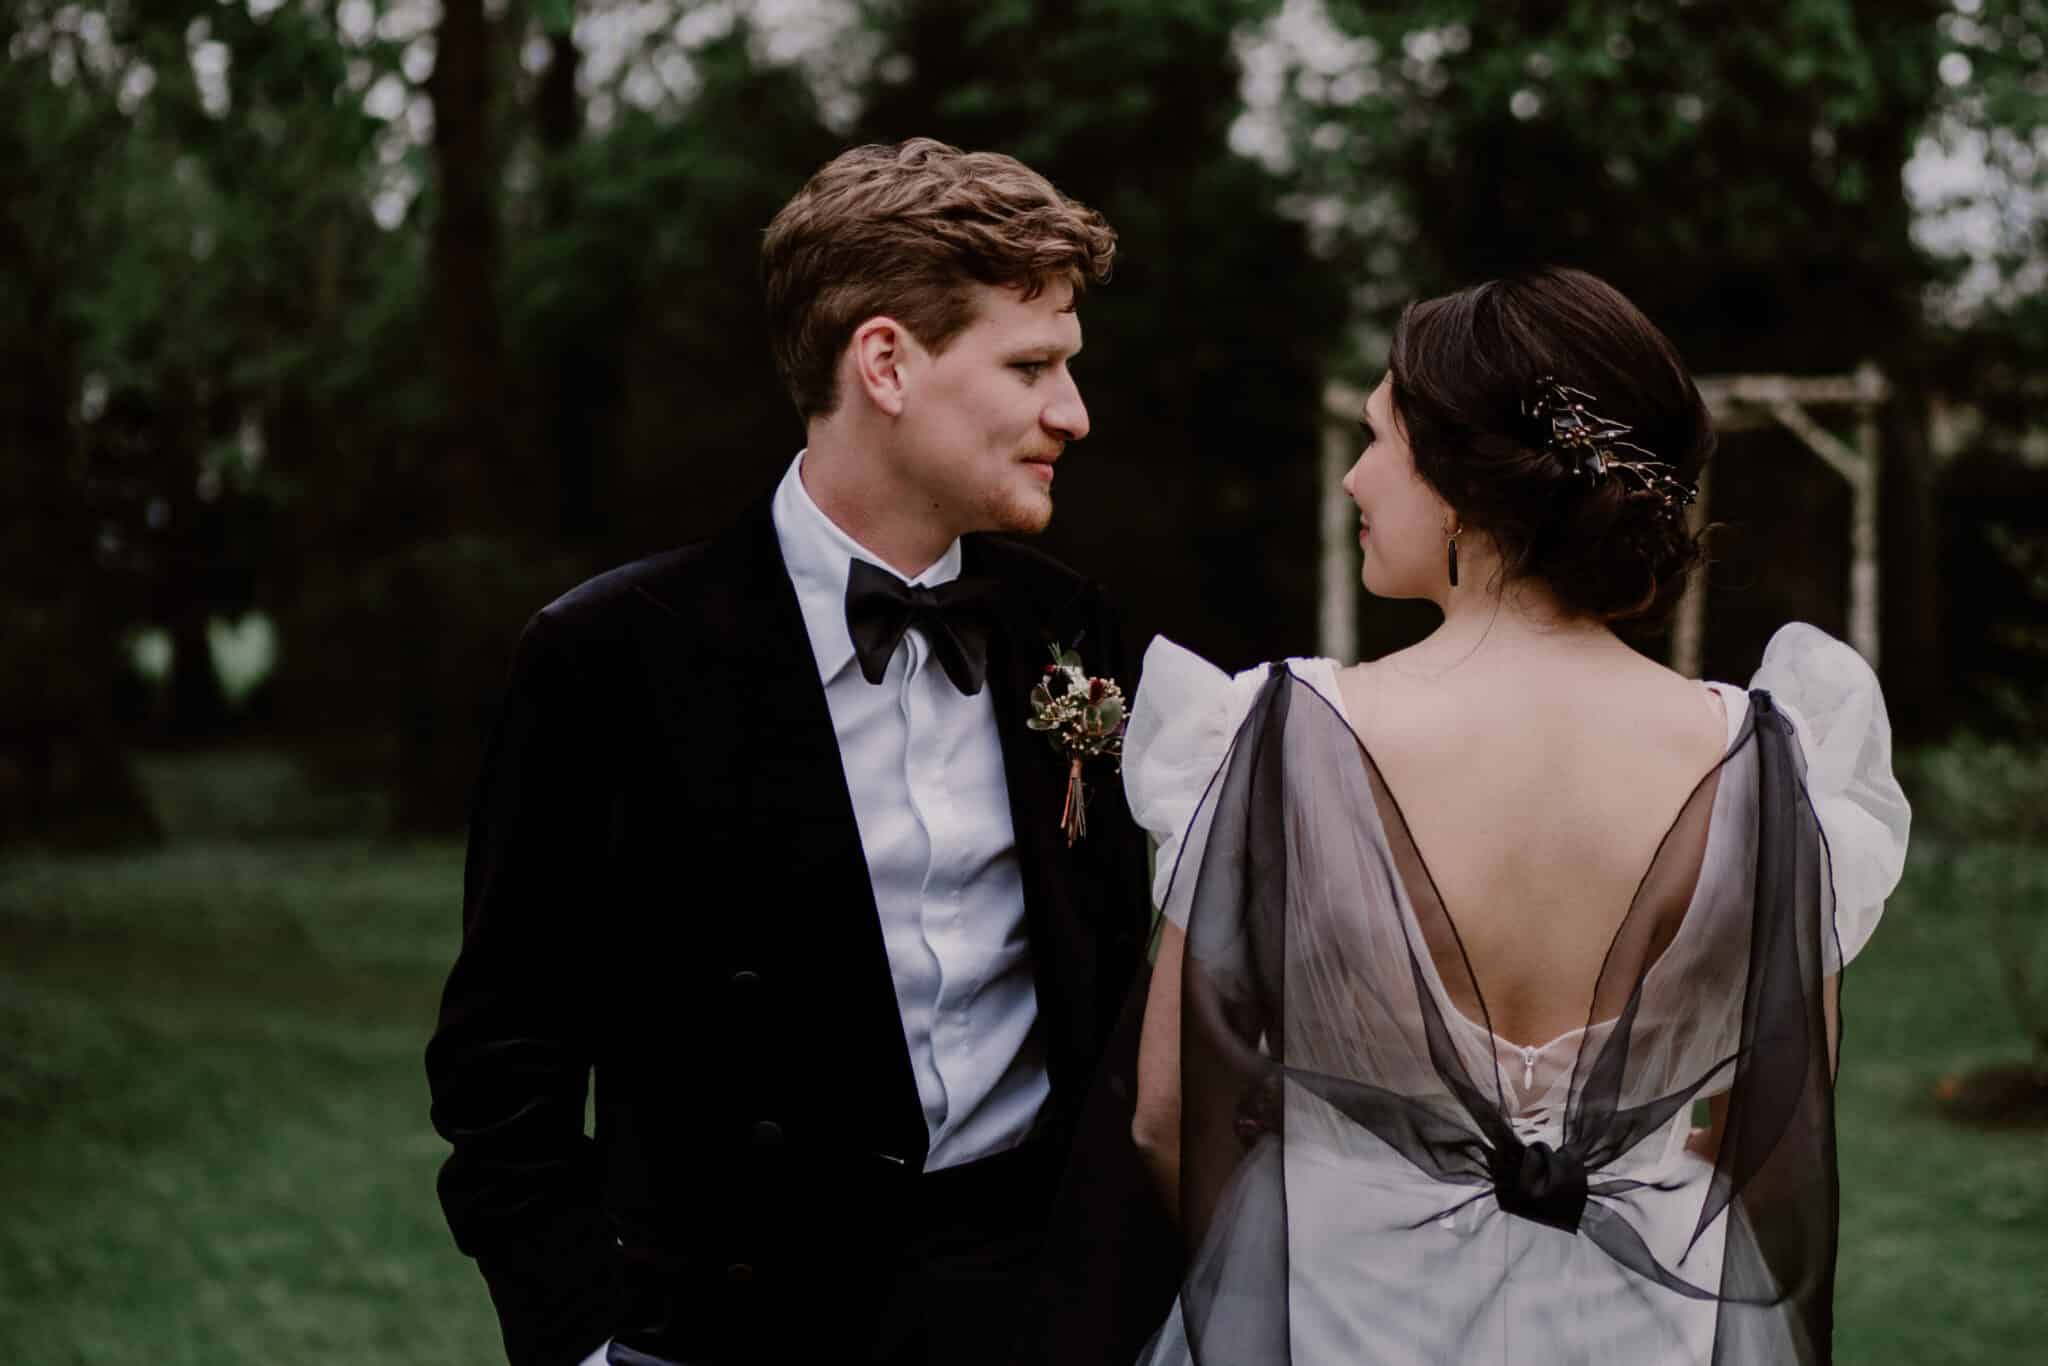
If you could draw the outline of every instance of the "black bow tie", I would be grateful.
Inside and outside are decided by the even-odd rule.
[[[932,588],[913,586],[871,563],[856,559],[851,562],[845,602],[848,627],[863,676],[871,684],[881,684],[890,658],[906,631],[913,625],[922,628],[936,659],[962,694],[971,696],[980,692],[986,677],[988,636],[987,609],[996,592],[996,581],[988,579],[960,579]]]

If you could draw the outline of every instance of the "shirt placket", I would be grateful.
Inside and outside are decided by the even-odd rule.
[[[943,851],[948,848],[950,809],[938,740],[940,729],[933,692],[934,667],[928,644],[915,629],[904,634],[907,656],[899,700],[905,735],[904,772],[910,806],[924,835],[925,861],[917,881],[919,933],[935,967],[927,1045],[940,1093],[939,1113],[931,1136],[935,1147],[951,1122],[949,1065],[955,1053],[959,1024],[958,1013],[949,1002],[950,988],[958,979],[958,894],[946,878]]]

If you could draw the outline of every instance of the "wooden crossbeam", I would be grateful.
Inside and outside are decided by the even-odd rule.
[[[1854,488],[1860,488],[1875,474],[1870,461],[1860,452],[1817,423],[1798,402],[1778,401],[1769,405],[1769,410],[1777,422],[1795,435]]]
[[[1853,374],[1832,376],[1801,376],[1750,374],[1700,377],[1695,381],[1710,410],[1718,419],[1725,410],[1744,403],[1765,407],[1786,402],[1798,404],[1872,406],[1884,403],[1890,396],[1889,385],[1875,367],[1866,365]]]

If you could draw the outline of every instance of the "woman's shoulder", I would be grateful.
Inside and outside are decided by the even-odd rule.
[[[1302,670],[1314,684],[1326,680],[1362,741],[1375,746],[1460,748],[1501,742],[1505,736],[1538,731],[1553,737],[1627,732],[1631,748],[1667,749],[1688,762],[1705,745],[1718,757],[1735,735],[1743,691],[1686,677],[1648,656],[1626,648],[1582,651],[1455,648],[1431,650],[1423,643],[1350,664],[1329,660],[1301,660]]]

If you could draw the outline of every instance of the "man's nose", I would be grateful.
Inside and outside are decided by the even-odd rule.
[[[1085,405],[1071,376],[1063,375],[1061,391],[1047,407],[1041,417],[1045,427],[1069,441],[1083,440],[1091,428]]]

